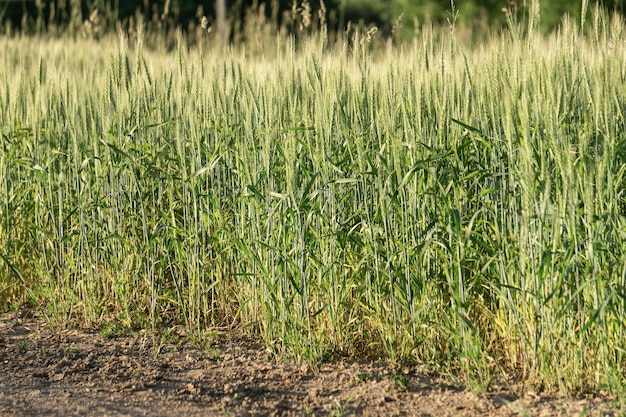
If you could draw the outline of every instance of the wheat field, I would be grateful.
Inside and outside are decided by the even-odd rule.
[[[371,33],[330,46],[318,35],[296,42],[279,36],[260,50],[186,45],[182,37],[173,50],[146,48],[139,37],[109,36],[100,40],[0,37],[4,58],[0,65],[0,300],[7,309],[30,303],[55,324],[160,330],[177,323],[199,338],[223,328],[254,334],[276,353],[315,364],[337,355],[382,357],[397,365],[411,360],[461,378],[480,391],[495,377],[512,377],[566,393],[623,389],[626,360],[626,95],[626,52],[623,20],[596,12],[583,29],[566,19],[554,34],[502,32],[476,44],[461,41],[453,30],[421,29],[409,45],[375,44]]]

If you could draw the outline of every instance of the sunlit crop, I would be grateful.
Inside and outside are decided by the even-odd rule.
[[[626,122],[626,56],[622,21],[598,14],[584,32],[568,20],[552,35],[517,36],[512,29],[472,47],[458,40],[453,31],[420,31],[411,45],[372,47],[365,35],[335,49],[314,38],[297,44],[279,40],[264,47],[265,54],[236,49],[187,48],[182,40],[174,51],[142,49],[141,41],[110,37],[97,41],[0,38],[0,297],[3,302],[26,301],[36,304],[52,321],[100,325],[114,321],[124,326],[154,329],[180,322],[198,335],[207,329],[229,327],[254,332],[273,350],[315,363],[335,355],[382,355],[396,365],[410,359],[462,376],[476,388],[485,387],[495,374],[569,391],[606,388],[619,390],[624,381],[626,338]]]

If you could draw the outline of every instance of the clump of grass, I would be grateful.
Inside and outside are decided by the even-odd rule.
[[[237,326],[258,334],[272,350],[316,363],[332,354],[382,355],[396,365],[412,359],[461,376],[478,391],[486,388],[496,372],[521,377],[525,382],[568,392],[609,388],[618,393],[624,383],[624,289],[626,273],[624,176],[626,99],[615,86],[624,84],[624,49],[610,46],[623,43],[623,21],[597,13],[586,34],[568,20],[553,35],[521,38],[503,33],[476,47],[464,46],[452,33],[422,30],[409,47],[376,50],[356,42],[336,50],[313,37],[292,48],[279,43],[270,60],[233,49],[218,55],[186,48],[181,38],[176,53],[143,50],[140,39],[131,49],[123,37],[116,46],[88,41],[1,39],[6,58],[2,63],[0,175],[0,289],[3,302],[26,298],[39,304],[54,321],[81,320],[89,325],[116,322],[155,330],[158,325],[178,322],[200,336],[207,327]]]

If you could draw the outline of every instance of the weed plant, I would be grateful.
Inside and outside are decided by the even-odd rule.
[[[487,387],[494,375],[516,377],[529,384],[569,392],[623,389],[626,346],[626,163],[626,51],[622,20],[596,12],[582,29],[566,19],[555,34],[504,32],[477,45],[465,46],[452,31],[420,30],[411,45],[371,48],[374,31],[330,47],[316,35],[293,42],[281,36],[259,54],[243,48],[187,48],[182,37],[173,52],[143,49],[142,42],[105,36],[99,40],[1,37],[0,100],[0,298],[5,305],[21,300],[33,303],[54,322],[156,329],[180,322],[196,335],[224,325],[256,333],[273,351],[316,363],[333,355],[381,355],[396,365],[411,359],[462,377],[478,391]]]

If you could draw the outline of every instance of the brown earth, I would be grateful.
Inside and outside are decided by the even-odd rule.
[[[520,399],[506,389],[495,387],[479,398],[467,389],[446,383],[444,379],[422,372],[418,368],[406,369],[397,377],[382,363],[341,361],[323,365],[316,372],[296,363],[274,360],[258,342],[223,336],[215,338],[209,347],[200,348],[187,344],[163,344],[157,352],[150,336],[106,338],[96,331],[76,330],[53,331],[45,322],[23,313],[0,313],[0,416],[267,416],[365,415],[370,416],[571,416],[615,416],[624,414],[614,403],[605,398],[568,399],[527,394]]]

